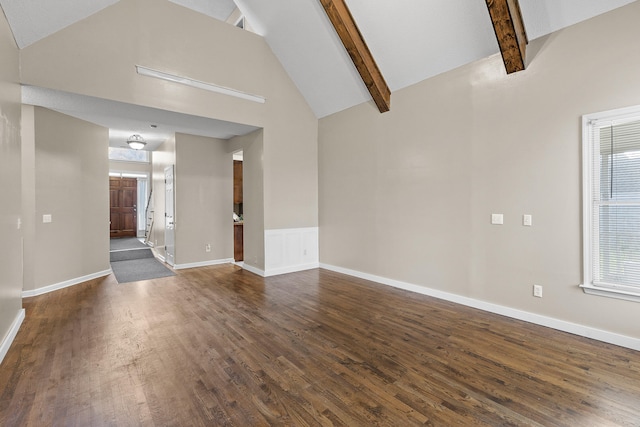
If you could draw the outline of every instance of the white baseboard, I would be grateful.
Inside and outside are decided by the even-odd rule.
[[[244,263],[241,267],[246,270],[262,277],[267,277],[284,274],[296,272],[318,268],[320,267],[319,263],[299,265],[290,267],[285,267],[277,269],[272,269],[267,271],[259,269],[248,264]]]
[[[264,271],[264,277],[266,277],[284,274],[296,272],[313,269],[319,268],[320,264],[318,262],[314,263],[306,264],[301,264],[292,266],[276,268],[269,269]]]
[[[562,331],[612,344],[640,351],[640,339],[598,329],[529,312],[454,294],[426,287],[395,280],[337,266],[321,263],[320,267],[329,270],[390,286],[426,295],[493,313]]]
[[[0,364],[1,364],[9,349],[14,340],[23,321],[25,317],[25,309],[20,309],[13,322],[7,334],[3,340],[0,344]]]
[[[234,262],[234,258],[226,258],[228,259],[223,259],[206,261],[200,262],[180,264],[176,264],[172,267],[176,270],[192,268],[208,266],[215,265],[230,263]]]
[[[266,277],[265,272],[265,271],[258,268],[250,265],[245,262],[242,266],[243,269],[260,276],[262,277]]]
[[[32,290],[27,290],[22,292],[22,297],[24,298],[36,296],[40,295],[61,289],[81,283],[94,279],[106,276],[112,273],[112,269],[110,269],[77,278],[72,279],[43,287]]]

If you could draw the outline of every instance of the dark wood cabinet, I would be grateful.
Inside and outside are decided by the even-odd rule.
[[[243,162],[235,160],[233,162],[233,204],[239,204],[243,203]]]
[[[236,262],[243,261],[243,223],[234,223],[234,259]]]

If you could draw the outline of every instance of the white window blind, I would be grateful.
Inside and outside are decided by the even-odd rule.
[[[640,297],[640,110],[637,116],[626,114],[616,117],[593,118],[585,121],[587,139],[584,143],[583,150],[585,174],[584,190],[585,206],[584,212],[585,272],[585,290],[600,290],[600,293],[612,292],[617,295],[607,295],[631,299],[636,296]]]

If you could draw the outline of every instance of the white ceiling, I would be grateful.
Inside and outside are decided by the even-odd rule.
[[[392,92],[444,72],[499,52],[485,0],[397,0],[391,1],[345,0],[386,81]],[[318,0],[278,0],[278,7],[264,0],[235,0],[238,6],[258,33],[264,37],[304,96],[317,116],[322,117],[370,100],[370,96],[358,75]],[[520,0],[523,17],[530,40],[632,2],[635,0]],[[393,110],[393,94],[390,105]]]
[[[12,29],[18,48],[24,48],[38,41],[111,5],[121,0],[0,0],[0,5],[4,11]],[[194,10],[222,21],[226,21],[236,7],[234,0],[168,0],[174,3]]]
[[[392,1],[345,0],[392,92],[446,71],[499,52],[485,0],[396,0]],[[320,118],[370,100],[370,96],[324,12],[319,0],[234,0],[256,33],[263,36],[315,113]],[[118,1],[114,0],[0,0],[19,47],[27,46]],[[531,40],[637,0],[519,0],[528,36]],[[235,7],[233,0],[168,0],[220,20],[226,20]],[[109,103],[66,96],[66,102],[79,101],[92,103],[93,121],[100,120],[117,128],[119,122],[127,134],[133,129],[112,115]],[[129,119],[138,120],[135,126],[149,125],[150,120],[148,109],[137,109]],[[67,111],[82,112],[84,107],[67,105]],[[184,133],[202,132],[196,127],[190,132],[185,120]],[[48,93],[46,97],[52,104],[56,94]]]
[[[73,0],[0,0],[0,5],[4,11],[12,30],[17,44],[19,48],[24,48],[62,29],[87,17],[119,1],[120,0],[93,0],[89,1]]]

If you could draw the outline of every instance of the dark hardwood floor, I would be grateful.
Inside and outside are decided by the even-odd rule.
[[[386,425],[581,426],[640,425],[640,353],[323,270],[315,270],[264,279],[230,265],[181,270],[175,277],[118,285],[112,276],[25,300],[26,319],[0,368],[0,426],[74,426],[107,425],[194,426],[331,425],[354,426]]]

